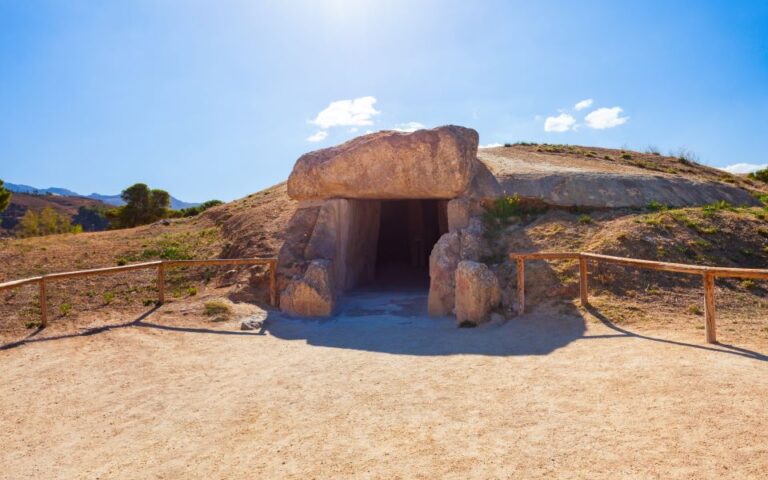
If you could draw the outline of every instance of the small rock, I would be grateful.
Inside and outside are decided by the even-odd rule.
[[[240,330],[254,330],[261,329],[264,323],[264,319],[256,317],[249,317],[241,321]]]

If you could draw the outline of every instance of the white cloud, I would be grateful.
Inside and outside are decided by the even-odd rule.
[[[579,102],[575,104],[574,108],[577,112],[578,111],[588,108],[593,105],[593,99],[589,98],[591,99],[586,99]]]
[[[418,122],[408,122],[399,124],[394,127],[393,130],[403,132],[413,132],[417,130],[425,128],[425,126]]]
[[[723,167],[717,167],[721,170],[734,174],[744,174],[754,172],[763,169],[768,168],[768,163],[762,164],[741,163],[737,163]]]
[[[494,148],[503,146],[503,144],[499,143],[492,143],[490,144],[485,145],[481,145],[477,148],[481,149]]]
[[[621,117],[620,115],[623,109],[619,107],[615,107],[611,108],[599,108],[586,115],[585,120],[588,127],[595,129],[606,129],[615,127],[626,123],[629,117]]]
[[[381,113],[372,106],[376,103],[376,98],[369,96],[348,100],[340,100],[332,102],[327,108],[321,111],[311,123],[316,125],[323,129],[339,126],[364,126],[373,124],[372,117]]]
[[[574,117],[565,113],[562,113],[556,117],[547,117],[545,121],[544,130],[547,132],[564,132],[570,130],[574,125],[576,121]]]
[[[315,133],[309,136],[306,140],[310,142],[319,142],[323,140],[327,137],[328,133],[328,132],[324,130],[320,130]]]

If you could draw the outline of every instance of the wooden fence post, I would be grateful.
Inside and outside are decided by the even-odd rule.
[[[45,278],[46,277],[42,276],[39,282],[39,298],[41,313],[41,327],[46,327],[48,323],[47,306],[47,292]]]
[[[704,278],[705,313],[705,325],[706,343],[717,343],[716,336],[715,300],[715,277],[713,273],[709,272],[705,272],[703,276]]]
[[[158,272],[157,285],[159,297],[158,303],[161,305],[165,303],[165,274],[164,276],[165,270],[165,263],[163,262],[158,265]]]
[[[525,306],[525,290],[524,259],[518,255],[517,260],[517,290],[518,298],[517,313],[521,316],[524,312]]]
[[[580,280],[579,284],[580,288],[580,301],[583,308],[589,305],[588,296],[588,280],[587,259],[580,256],[579,259],[579,268]]]

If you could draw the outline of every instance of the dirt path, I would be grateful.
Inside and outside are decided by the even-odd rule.
[[[590,318],[539,311],[500,325],[458,330],[448,320],[420,316],[422,301],[404,293],[389,304],[367,296],[353,296],[341,318],[323,322],[270,318],[265,332],[239,332],[234,323],[181,325],[161,309],[134,326],[84,336],[40,342],[0,351],[0,478],[317,478],[340,477],[393,478],[761,478],[768,469],[768,349],[751,350],[705,346],[699,337],[650,331],[634,337]]]

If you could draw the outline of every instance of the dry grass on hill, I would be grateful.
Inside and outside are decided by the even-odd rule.
[[[191,259],[275,256],[282,242],[282,229],[293,213],[294,203],[287,198],[284,183],[210,210],[197,217],[173,220],[131,229],[19,239],[0,239],[0,282],[57,272],[95,268],[162,259]],[[157,299],[154,271],[148,270],[54,282],[49,288],[50,326],[63,330],[89,325],[101,318],[129,318],[151,307]],[[168,299],[172,301],[179,301],[201,295],[205,291],[216,290],[219,294],[243,300],[266,301],[264,267],[208,267],[170,270],[167,276]],[[0,342],[19,339],[31,332],[39,323],[36,286],[28,286],[17,290],[0,292]]]
[[[648,211],[621,211],[578,213],[555,210],[512,219],[505,230],[488,234],[489,249],[484,260],[493,266],[510,292],[517,286],[513,264],[504,260],[504,252],[525,251],[587,251],[625,257],[681,263],[749,268],[768,268],[768,212],[761,208],[736,208],[720,205],[711,207]],[[601,265],[592,268],[590,281],[591,303],[604,315],[616,323],[641,327],[688,331],[703,330],[703,297],[701,279],[696,276],[637,270],[621,266]],[[717,281],[717,302],[720,339],[737,343],[749,339],[768,343],[768,281],[721,279]],[[526,271],[527,295],[532,307],[553,298],[566,300],[578,296],[578,267],[576,261],[531,262]]]
[[[498,156],[512,158],[521,158],[534,163],[543,161],[550,166],[572,167],[577,165],[581,168],[597,171],[614,172],[632,172],[668,176],[680,176],[697,180],[727,183],[751,192],[768,193],[768,187],[765,183],[750,179],[745,175],[734,175],[724,171],[698,163],[694,154],[683,150],[675,156],[648,152],[569,145],[529,144],[511,144],[505,147],[498,147],[481,150]]]

